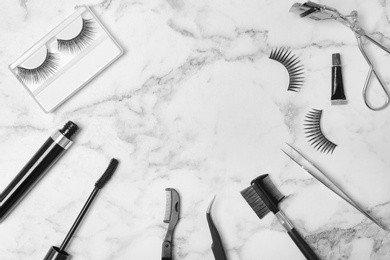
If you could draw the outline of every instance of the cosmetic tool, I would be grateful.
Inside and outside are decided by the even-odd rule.
[[[163,223],[169,223],[166,235],[163,242],[162,249],[162,260],[173,260],[172,253],[173,241],[173,236],[174,230],[179,220],[180,210],[180,198],[178,193],[175,189],[167,188],[166,191],[166,209]]]
[[[288,50],[283,48],[278,48],[272,50],[269,57],[271,59],[279,62],[287,69],[289,77],[289,80],[288,91],[298,92],[301,88],[303,84],[304,80],[303,73],[303,65],[300,64],[300,60]]]
[[[341,65],[341,58],[339,53],[336,53],[332,54],[332,67],[331,72],[332,76],[331,89],[331,104],[334,105],[338,105],[347,104],[346,96],[345,95],[343,81]]]
[[[43,260],[65,260],[70,258],[70,254],[66,253],[66,249],[82,221],[99,192],[110,179],[114,173],[118,165],[118,160],[113,158],[110,162],[108,167],[103,174],[98,180],[95,184],[95,187],[89,197],[85,204],[65,238],[60,247],[55,246],[51,247]]]
[[[363,43],[363,38],[366,39],[384,51],[390,54],[390,49],[374,39],[368,35],[366,33],[360,26],[358,20],[358,11],[353,11],[348,15],[344,15],[339,12],[334,8],[319,4],[308,1],[308,2],[302,4],[296,3],[290,8],[290,12],[297,13],[301,18],[306,17],[310,18],[317,21],[329,20],[333,19],[350,28],[355,34],[356,39],[360,50],[365,59],[369,66],[369,70],[363,89],[363,97],[364,101],[368,108],[372,110],[377,111],[383,109],[387,107],[390,101],[390,94],[383,81],[374,67],[372,63],[371,59],[366,52]],[[371,80],[372,76],[375,76],[384,92],[386,96],[386,99],[383,105],[376,107],[372,106],[368,100],[368,86]]]
[[[21,170],[0,195],[0,222],[4,220],[8,215],[27,194],[34,186],[70,147],[72,143],[72,139],[79,128],[75,123],[68,121],[63,128],[54,132],[39,149]]]
[[[308,140],[314,148],[322,152],[327,153],[333,153],[334,149],[338,146],[332,142],[325,137],[322,131],[321,126],[321,122],[322,110],[314,109],[311,110],[313,111],[309,111],[306,116],[305,123],[305,129],[306,137],[310,140]]]
[[[213,242],[212,243],[211,248],[213,252],[215,259],[216,260],[227,260],[221,237],[216,227],[212,218],[211,209],[212,211],[212,206],[215,200],[215,196],[209,205],[207,210],[206,212],[206,216]]]
[[[304,156],[295,148],[291,145],[287,143],[289,147],[289,153],[282,149],[283,152],[304,170],[316,179],[326,187],[332,191],[347,202],[354,207],[365,216],[381,228],[385,230],[389,230],[385,227],[365,210],[356,202],[342,190],[340,186],[327,175],[317,166]]]
[[[257,215],[261,219],[270,212],[273,212],[283,226],[287,231],[289,235],[294,242],[305,257],[310,260],[317,260],[319,259],[310,247],[297,231],[291,222],[283,212],[278,208],[278,204],[283,200],[285,196],[278,190],[271,180],[268,174],[263,174],[251,181],[251,185],[247,188],[241,191],[241,194]]]

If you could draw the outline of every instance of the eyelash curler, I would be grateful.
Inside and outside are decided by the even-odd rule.
[[[372,110],[377,111],[384,109],[389,104],[390,100],[390,94],[388,90],[385,85],[384,81],[380,78],[364,48],[362,38],[365,38],[386,52],[390,54],[390,48],[388,48],[368,35],[366,33],[360,26],[358,22],[358,15],[357,11],[352,11],[350,15],[343,15],[334,8],[319,4],[308,1],[308,2],[302,4],[296,3],[290,8],[290,12],[297,13],[301,18],[306,17],[319,21],[324,20],[329,20],[333,19],[337,21],[350,28],[354,33],[357,40],[358,46],[361,52],[369,66],[369,70],[363,89],[363,97],[364,101],[368,108]],[[378,107],[374,107],[368,100],[368,87],[371,79],[373,75],[372,74],[376,77],[386,95],[386,100],[384,104]]]

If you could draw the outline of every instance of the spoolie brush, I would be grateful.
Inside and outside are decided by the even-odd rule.
[[[84,206],[79,214],[60,247],[52,246],[49,251],[43,260],[66,260],[71,256],[65,251],[69,243],[73,237],[78,227],[81,223],[89,208],[92,204],[95,198],[98,193],[109,180],[114,173],[119,163],[117,159],[112,159],[108,167],[99,180],[95,183],[95,187]]]
[[[258,177],[251,182],[251,186],[241,191],[241,194],[257,215],[261,219],[271,211],[275,214],[290,236],[300,250],[307,259],[312,260],[317,260],[319,259],[306,242],[300,235],[296,230],[294,226],[281,210],[278,208],[278,204],[284,199],[284,195],[279,191],[270,179],[268,174],[265,174]]]

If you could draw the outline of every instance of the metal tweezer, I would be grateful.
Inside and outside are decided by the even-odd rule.
[[[221,238],[217,229],[212,219],[211,214],[211,209],[215,198],[215,196],[209,205],[206,214],[207,219],[209,227],[213,242],[211,246],[214,256],[216,260],[227,260]]]
[[[287,143],[287,144],[291,149],[291,153],[287,153],[284,149],[280,149],[289,157],[303,169],[324,185],[359,211],[369,219],[384,230],[389,230],[380,223],[380,222],[373,217],[349,196],[333,181],[314,164],[305,157],[295,148],[291,145]],[[314,168],[315,171],[312,171],[303,165],[308,165]],[[294,154],[293,156],[289,154]]]

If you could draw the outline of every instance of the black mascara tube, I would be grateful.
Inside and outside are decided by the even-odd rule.
[[[345,97],[343,82],[342,76],[341,63],[340,55],[339,53],[335,53],[333,54],[332,55],[332,89],[331,104],[334,105],[347,104],[346,95]]]
[[[77,125],[70,121],[68,121],[63,128],[54,132],[40,148],[11,182],[0,195],[0,223],[4,220],[12,210],[24,197],[28,192],[40,179],[70,146],[72,143],[71,139],[78,129]]]

